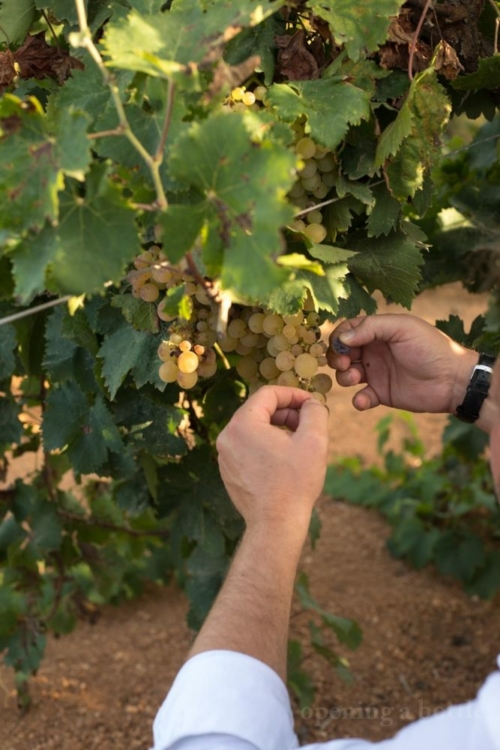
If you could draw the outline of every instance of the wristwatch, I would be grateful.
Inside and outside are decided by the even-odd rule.
[[[483,353],[480,355],[478,364],[474,367],[463,403],[457,407],[455,416],[460,420],[467,423],[474,423],[479,417],[480,411],[484,401],[488,395],[495,361],[495,357]]]

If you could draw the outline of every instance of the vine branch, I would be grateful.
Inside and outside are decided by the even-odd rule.
[[[158,147],[153,158],[159,167],[162,163],[164,158],[164,152],[172,117],[173,108],[175,93],[175,85],[173,81],[169,81],[164,120],[162,131]]]
[[[157,209],[164,210],[169,205],[165,193],[159,170],[160,164],[146,149],[141,142],[135,135],[129,123],[115,78],[106,67],[100,53],[93,40],[88,24],[85,4],[85,0],[75,0],[80,33],[72,36],[71,40],[74,46],[79,46],[87,50],[99,69],[109,89],[118,115],[119,125],[125,136],[149,168],[155,188]]]
[[[408,71],[408,75],[411,82],[414,78],[413,72],[414,58],[419,37],[428,12],[432,4],[432,0],[426,0],[423,10],[421,15],[411,44],[409,58]]]
[[[57,513],[63,518],[72,521],[83,523],[89,526],[94,526],[112,531],[126,533],[134,537],[152,537],[167,538],[171,535],[169,529],[157,530],[141,530],[133,529],[127,526],[121,526],[112,523],[70,513],[58,508]]]

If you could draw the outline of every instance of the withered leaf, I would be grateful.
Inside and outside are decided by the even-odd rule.
[[[24,79],[33,78],[37,79],[54,78],[60,85],[67,79],[70,74],[71,69],[83,69],[84,65],[81,61],[73,57],[61,48],[48,45],[45,40],[45,32],[41,32],[35,35],[28,35],[22,46],[13,52],[9,50],[0,53],[0,86],[4,88],[12,84],[16,76]]]
[[[317,60],[307,46],[305,31],[301,29],[293,35],[282,35],[275,38],[278,49],[279,49],[277,61],[277,71],[280,76],[291,81],[310,80],[319,78],[319,66]]]
[[[435,66],[436,70],[449,80],[455,80],[464,69],[464,66],[462,65],[454,48],[445,41],[443,40],[438,47],[436,55]]]

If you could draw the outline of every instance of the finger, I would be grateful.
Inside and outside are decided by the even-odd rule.
[[[396,339],[400,336],[402,327],[404,323],[401,315],[395,314],[386,314],[382,315],[377,315],[345,321],[348,325],[340,331],[340,325],[339,328],[338,337],[341,342],[351,348],[349,355],[353,359],[357,359],[360,357],[354,355],[353,349],[359,350],[359,348],[376,341],[390,342]]]
[[[292,431],[295,432],[298,427],[300,419],[299,411],[292,409],[279,409],[271,418],[271,425],[279,427],[286,427]]]
[[[266,423],[270,425],[272,416],[279,410],[286,409],[299,410],[304,403],[310,398],[310,394],[297,388],[293,388],[282,386],[264,386],[251,396],[248,400],[238,411],[235,416],[238,420],[244,418]]]
[[[355,386],[366,382],[366,373],[362,364],[352,364],[348,370],[344,372],[337,372],[336,377],[337,382],[344,387]]]
[[[299,415],[300,419],[296,434],[299,439],[307,442],[313,436],[320,439],[322,446],[326,452],[328,443],[329,429],[329,412],[325,405],[315,399],[310,397],[302,406]]]
[[[375,391],[369,386],[367,386],[356,394],[353,399],[352,402],[355,408],[359,411],[365,411],[379,406],[381,402]]]
[[[327,352],[327,360],[330,367],[340,371],[347,371],[352,363],[361,359],[362,353],[360,348],[351,348],[349,354],[338,354],[330,349]]]

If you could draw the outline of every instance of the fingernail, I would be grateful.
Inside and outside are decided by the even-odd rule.
[[[342,342],[346,343],[350,341],[354,338],[356,334],[354,330],[350,329],[350,330],[343,332],[339,334],[339,338]]]

